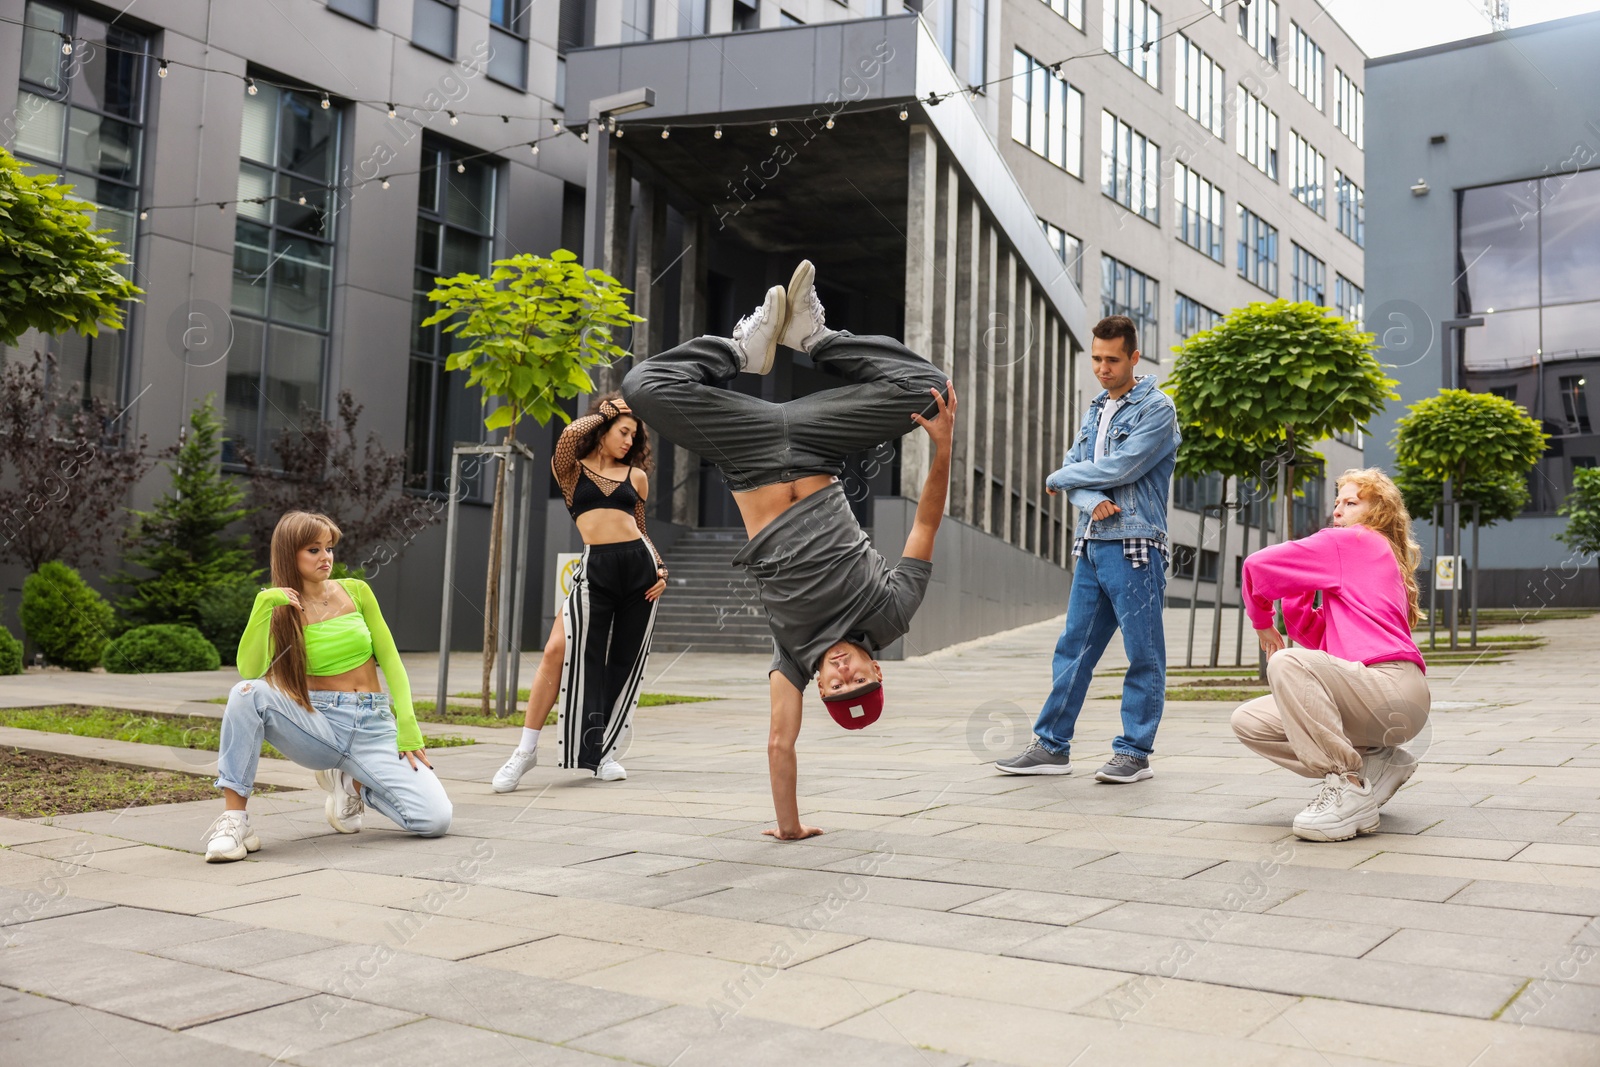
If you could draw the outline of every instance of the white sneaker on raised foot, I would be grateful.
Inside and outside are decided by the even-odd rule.
[[[1402,747],[1393,746],[1376,749],[1363,757],[1363,778],[1371,785],[1376,804],[1380,807],[1387,803],[1414,773],[1417,762],[1415,756]]]
[[[763,376],[774,366],[778,338],[787,320],[787,306],[784,286],[773,286],[767,293],[762,304],[735,325],[732,337],[742,356],[742,370]]]
[[[340,833],[358,833],[362,828],[362,817],[365,807],[359,796],[352,795],[346,786],[351,777],[340,769],[318,770],[315,776],[319,786],[329,793],[325,806],[325,815],[330,826]]]
[[[815,268],[809,260],[802,260],[795,270],[786,292],[788,317],[778,343],[788,347],[809,353],[812,346],[828,332],[825,323],[825,310],[814,288]]]
[[[518,786],[521,778],[536,765],[538,752],[536,747],[528,750],[519,749],[513,752],[505,764],[497,771],[492,780],[492,790],[497,793],[513,792]]]
[[[1309,841],[1341,841],[1353,838],[1359,833],[1377,832],[1380,820],[1377,804],[1370,783],[1353,784],[1341,773],[1326,774],[1321,790],[1309,806],[1294,818],[1292,830],[1295,835]]]
[[[618,781],[627,779],[627,773],[623,767],[611,757],[607,756],[595,772],[595,777],[602,781]]]
[[[214,863],[242,860],[251,852],[257,851],[261,848],[259,839],[250,827],[247,812],[240,810],[225,810],[211,825],[206,834],[207,838],[206,861]]]

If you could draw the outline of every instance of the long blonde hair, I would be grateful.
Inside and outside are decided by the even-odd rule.
[[[268,683],[311,711],[307,678],[308,664],[305,642],[303,612],[291,604],[274,608],[270,627],[273,655],[266,674]],[[272,586],[296,590],[296,594],[305,595],[298,564],[298,552],[326,534],[336,546],[342,535],[337,525],[325,514],[302,511],[290,511],[281,516],[273,531],[270,550],[270,573]]]
[[[1340,490],[1347,484],[1355,484],[1359,496],[1368,506],[1367,516],[1360,523],[1386,536],[1395,556],[1406,591],[1408,603],[1407,617],[1409,625],[1415,626],[1422,617],[1416,572],[1422,561],[1421,548],[1412,536],[1411,519],[1399,488],[1381,468],[1347,469],[1339,478],[1337,484]]]

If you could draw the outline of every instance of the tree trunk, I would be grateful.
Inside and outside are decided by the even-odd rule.
[[[486,587],[480,693],[480,713],[486,716],[490,713],[490,703],[492,670],[498,643],[498,604],[500,593],[500,558],[502,550],[501,535],[501,520],[505,482],[506,461],[502,457],[497,465],[496,481],[491,516],[491,531],[486,578]]]

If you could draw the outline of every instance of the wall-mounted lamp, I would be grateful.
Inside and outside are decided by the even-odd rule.
[[[1417,182],[1410,186],[1410,191],[1415,196],[1424,196],[1429,193],[1430,187],[1425,178],[1419,178]]]

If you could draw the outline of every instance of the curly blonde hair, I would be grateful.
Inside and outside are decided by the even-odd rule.
[[[1395,556],[1406,591],[1408,603],[1407,620],[1414,627],[1422,617],[1416,572],[1422,560],[1421,548],[1412,536],[1411,519],[1399,489],[1391,478],[1380,468],[1371,467],[1363,469],[1348,469],[1339,476],[1337,483],[1340,490],[1347,484],[1355,484],[1359,498],[1368,504],[1368,512],[1361,524],[1383,534],[1388,540]]]

